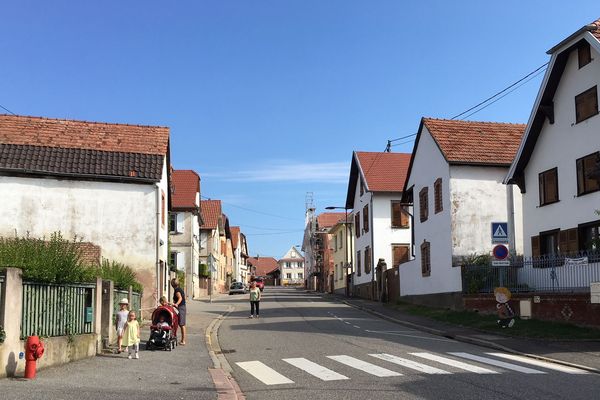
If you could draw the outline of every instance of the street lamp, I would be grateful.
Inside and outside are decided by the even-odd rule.
[[[329,206],[324,208],[327,210],[344,209],[345,213],[345,224],[344,222],[346,234],[344,238],[346,242],[344,246],[345,250],[344,259],[345,257],[346,285],[346,294],[348,297],[350,290],[348,280],[348,265],[349,267],[348,258],[348,249],[346,248],[348,244],[349,233],[348,222],[348,209],[346,206],[342,207],[336,206]],[[350,246],[351,258],[350,263],[352,264],[353,251],[352,246],[352,242],[350,239]]]

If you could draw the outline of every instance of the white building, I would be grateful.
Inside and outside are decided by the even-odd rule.
[[[507,178],[508,182],[518,184],[523,195],[523,213],[524,255],[531,256],[559,253],[567,254],[598,247],[596,242],[600,237],[600,218],[595,212],[600,206],[600,119],[598,107],[598,87],[600,83],[600,19],[582,28],[548,51],[551,57],[547,70],[530,116],[524,136]]]
[[[186,295],[196,299],[200,296],[200,279],[199,275],[200,253],[200,224],[201,220],[200,209],[200,177],[194,170],[172,170],[172,184],[171,211],[169,217],[170,251],[170,265],[185,274],[185,285]]]
[[[476,254],[490,255],[492,248],[491,222],[507,222],[507,187],[502,183],[519,145],[525,126],[521,124],[461,121],[423,118],[420,125],[406,178],[405,200],[414,204],[413,215],[414,258],[400,267],[400,295],[410,301],[456,307],[460,306],[462,287],[460,266],[464,258]],[[521,213],[521,196],[516,192],[513,196],[514,201],[516,242],[521,244],[522,228],[519,222]],[[523,248],[519,245],[516,250],[520,254]]]
[[[293,245],[278,262],[280,273],[281,285],[304,285],[304,258],[298,250]]]
[[[246,237],[241,231],[240,227],[236,226],[231,226],[231,239],[234,256],[234,264],[233,279],[239,282],[249,282],[249,272],[247,262],[249,254]]]
[[[123,263],[133,268],[140,282],[144,287],[143,308],[153,307],[160,296],[169,294],[168,250],[169,168],[169,129],[165,127],[144,126],[4,115],[0,115],[0,219],[0,236],[26,235],[49,238],[53,232],[60,231],[65,238],[76,237],[100,246],[102,257]]]
[[[353,152],[346,203],[346,207],[353,210],[351,215],[354,221],[353,282],[354,293],[360,297],[378,298],[379,291],[375,269],[380,259],[384,259],[388,269],[408,259],[409,250],[412,243],[409,214],[411,209],[401,201],[410,154],[401,153]]]

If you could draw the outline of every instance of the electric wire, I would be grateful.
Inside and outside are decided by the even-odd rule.
[[[0,104],[0,108],[1,108],[11,114],[16,116],[16,114],[7,108]]]

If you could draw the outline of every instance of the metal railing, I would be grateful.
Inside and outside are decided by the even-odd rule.
[[[589,292],[591,282],[600,282],[600,252],[595,251],[566,255],[558,254],[538,257],[526,258],[519,257],[512,260],[509,266],[494,266],[490,264],[482,265],[462,265],[462,281],[463,293],[469,294],[482,293],[492,293],[495,288],[501,286],[507,287],[512,292]]]
[[[95,285],[78,284],[60,285],[23,282],[23,303],[21,321],[21,338],[24,339],[31,335],[50,337],[55,336],[67,336],[94,332],[94,323]]]

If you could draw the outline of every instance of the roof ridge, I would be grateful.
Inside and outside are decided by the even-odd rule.
[[[460,120],[440,118],[430,117],[423,117],[423,120],[428,120],[448,122],[455,123],[471,123],[492,124],[515,125],[520,126],[524,126],[528,125],[526,123],[506,122],[487,121],[471,120]]]
[[[95,121],[82,120],[78,119],[62,118],[42,117],[40,116],[24,115],[19,114],[15,115],[3,113],[0,113],[0,117],[21,118],[28,118],[35,119],[52,121],[75,122],[90,124],[101,125],[111,125],[126,126],[146,128],[153,128],[170,129],[168,126],[158,125],[136,124],[124,123],[111,122]]]

